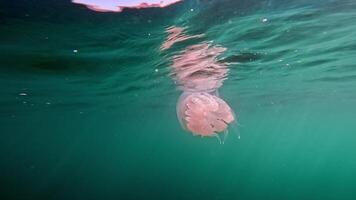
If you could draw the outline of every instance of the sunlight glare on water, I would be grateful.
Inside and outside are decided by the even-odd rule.
[[[72,0],[73,3],[76,3],[86,5],[87,7],[96,11],[101,11],[103,12],[108,11],[117,12],[121,12],[123,8],[139,8],[158,7],[165,7],[178,2],[182,0],[149,0],[145,1],[139,0],[126,0],[122,1],[112,0]]]

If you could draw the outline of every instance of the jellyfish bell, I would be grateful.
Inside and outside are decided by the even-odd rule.
[[[217,136],[218,133],[222,133],[227,131],[228,127],[231,123],[235,121],[235,116],[232,110],[226,102],[214,94],[206,92],[192,92],[194,93],[185,92],[180,96],[177,106],[177,116],[183,128],[188,131],[196,135],[204,137],[208,137]]]

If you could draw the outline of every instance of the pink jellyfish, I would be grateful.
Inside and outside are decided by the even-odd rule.
[[[189,46],[180,53],[172,58],[172,74],[183,92],[177,104],[177,116],[183,128],[191,132],[195,135],[203,136],[217,136],[221,142],[218,133],[225,132],[230,124],[235,121],[234,113],[227,103],[223,99],[219,98],[217,90],[222,86],[223,82],[226,78],[228,72],[227,63],[218,61],[218,56],[222,54],[227,49],[223,47],[214,45],[207,42],[203,42],[199,44]],[[191,36],[184,34],[184,28],[176,27],[171,27],[167,29],[168,37],[166,41],[162,44],[161,50],[169,49],[175,43],[193,38],[204,37],[200,35]]]
[[[206,92],[197,92],[195,93],[183,93],[178,102],[177,107],[177,115],[180,122],[183,127],[187,130],[191,132],[195,135],[204,136],[216,136],[217,133],[225,131],[230,123],[234,122],[234,116],[233,112],[226,102],[218,97],[214,95],[210,94]]]

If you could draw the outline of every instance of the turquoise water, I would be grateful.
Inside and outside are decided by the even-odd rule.
[[[1,87],[0,110],[0,165],[1,199],[324,199],[356,199],[356,92],[356,39],[356,3],[350,0],[310,1],[186,1],[165,9],[130,10],[123,13],[97,13],[66,1],[31,1],[5,3],[0,8],[0,79]],[[219,91],[236,113],[239,124],[238,130],[231,130],[223,146],[214,138],[195,137],[181,129],[176,116],[176,104],[180,93],[171,76],[171,58],[186,47],[204,41],[211,41],[228,49],[220,59],[231,63],[228,78]],[[204,38],[181,42],[164,53],[159,49],[166,36],[165,29],[171,25],[186,27],[189,34],[205,34]]]

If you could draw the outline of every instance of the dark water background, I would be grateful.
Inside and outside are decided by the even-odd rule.
[[[356,193],[356,21],[356,2],[351,0],[306,1],[246,0],[186,1],[165,9],[129,10],[123,13],[97,13],[63,0],[1,2],[0,10],[0,184],[0,199],[211,199],[356,199]],[[237,139],[237,131],[232,131],[223,146],[214,138],[199,138],[183,131],[176,118],[175,105],[180,94],[170,76],[170,58],[189,45],[206,40],[227,47],[227,51],[221,59],[231,62],[229,77],[219,92],[237,113],[241,140]],[[183,42],[163,53],[158,50],[166,36],[164,29],[171,25],[188,27],[187,32],[191,34],[206,34],[204,38]]]

